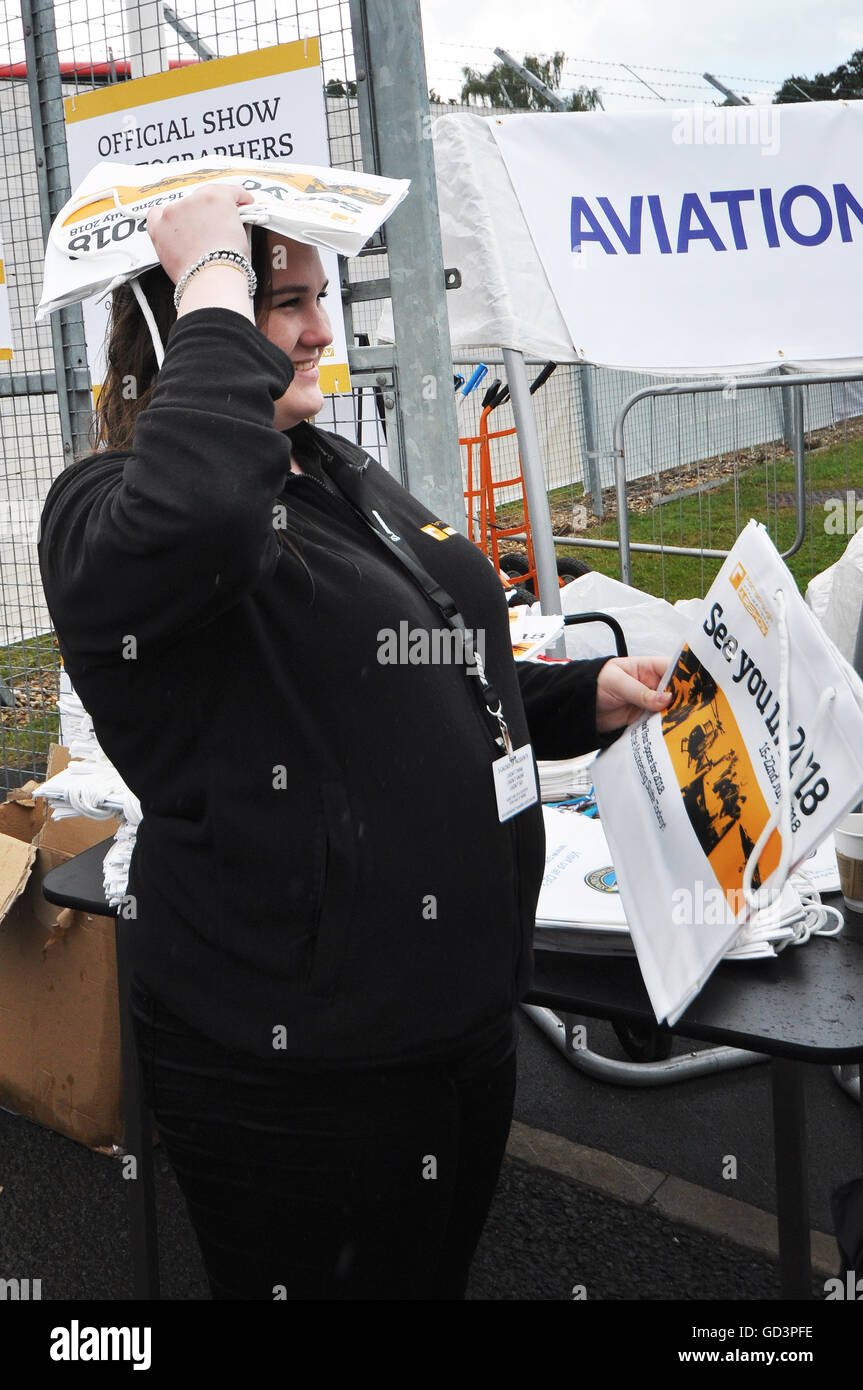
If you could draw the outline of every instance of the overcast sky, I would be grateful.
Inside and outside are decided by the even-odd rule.
[[[674,104],[713,98],[699,75],[705,71],[737,79],[734,89],[765,101],[788,75],[830,71],[863,45],[863,3],[859,0],[726,0],[708,5],[694,0],[475,0],[420,0],[429,83],[444,97],[458,96],[464,64],[487,70],[499,45],[520,59],[525,53],[564,51],[570,85],[599,86],[609,109],[627,104],[647,107],[658,100],[619,64],[627,64]]]
[[[769,101],[786,77],[832,70],[863,45],[863,0],[670,0],[420,0],[429,84],[445,98],[459,97],[465,64],[485,72],[496,61],[493,50],[499,45],[520,59],[527,53],[550,55],[557,49],[565,52],[564,89],[586,86],[598,87],[606,109],[651,109],[663,99],[677,106],[723,98],[700,77],[706,69],[755,102]],[[235,29],[242,33],[241,48],[278,42],[276,29],[266,21],[280,15],[282,42],[295,35],[298,14],[300,34],[316,32],[319,13],[323,30],[349,24],[348,3],[271,0],[177,0],[176,7],[221,56],[238,50]],[[121,54],[125,45],[119,35],[125,0],[56,0],[54,8],[62,56],[103,57],[109,43]],[[21,57],[19,0],[0,0],[0,49],[15,39],[13,57]],[[177,48],[178,40],[166,24],[162,41]]]

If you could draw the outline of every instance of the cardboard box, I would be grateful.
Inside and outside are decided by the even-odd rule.
[[[0,1105],[93,1148],[110,1152],[123,1142],[122,1081],[113,917],[96,916],[51,905],[42,894],[45,873],[83,850],[116,834],[118,821],[73,817],[54,822],[44,801],[31,795],[38,784],[31,782],[12,792],[0,808]],[[68,749],[51,746],[46,776],[52,777],[69,763]]]

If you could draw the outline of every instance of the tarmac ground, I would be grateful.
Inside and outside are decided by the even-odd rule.
[[[651,1328],[650,1359],[669,1363],[711,1328],[808,1326],[817,1342],[820,1369],[856,1331],[856,1317],[826,1300],[825,1281],[839,1273],[838,1253],[829,1231],[813,1233],[812,1303],[781,1303],[774,1217],[765,1207],[729,1196],[716,1181],[712,1187],[681,1176],[673,1164],[663,1170],[567,1137],[567,1129],[578,1129],[580,1111],[588,1133],[597,1125],[584,1099],[598,1084],[571,1069],[526,1018],[521,1024],[520,1077],[515,1120],[493,1205],[475,1258],[468,1291],[469,1302],[568,1302],[589,1307],[589,1317],[573,1311],[582,1345],[624,1326]],[[99,1322],[145,1316],[156,1333],[178,1315],[178,1305],[209,1301],[206,1280],[181,1195],[161,1148],[154,1150],[162,1304],[134,1304],[122,1163],[0,1109],[0,1278],[39,1279],[44,1316],[57,1320],[62,1303],[69,1317]],[[670,1092],[679,1091],[621,1091],[599,1085],[598,1106],[607,1111],[630,1104],[656,1108],[649,1143],[642,1112],[632,1111],[631,1144],[655,1160],[668,1141],[686,1168],[693,1160],[680,1138],[666,1132]],[[754,1067],[725,1079],[725,1089],[739,1110],[741,1078],[755,1085],[759,1109],[766,1078]],[[837,1092],[853,1135],[859,1131],[855,1104]],[[692,1083],[685,1113],[690,1115],[702,1085]],[[548,1114],[555,1128],[536,1126],[537,1113]],[[621,1365],[634,1352],[624,1341],[620,1348]],[[691,1121],[690,1128],[709,1136],[711,1130]],[[747,1348],[771,1349],[758,1337]],[[130,1312],[120,1314],[117,1301],[129,1301]]]

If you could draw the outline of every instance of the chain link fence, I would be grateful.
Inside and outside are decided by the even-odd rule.
[[[0,488],[0,793],[44,773],[49,743],[58,739],[59,657],[41,587],[36,547],[40,509],[50,484],[71,457],[62,426],[62,397],[58,396],[52,348],[57,327],[52,323],[35,324],[35,311],[41,294],[46,190],[33,114],[46,95],[28,69],[25,18],[15,0],[3,0],[0,24],[0,239],[10,302],[13,357],[0,362],[0,423],[3,465]],[[317,36],[325,85],[329,159],[334,167],[363,168],[350,4],[288,0],[182,5],[182,18],[168,6],[129,0],[59,0],[52,7],[61,82],[56,95],[65,100],[132,76],[147,75],[204,59],[228,56]],[[383,463],[388,464],[387,423],[395,416],[392,373],[353,368],[353,393],[328,397],[317,423],[352,436]],[[365,298],[362,283],[387,279],[386,239],[379,233],[365,255],[340,263],[348,343],[371,343],[385,300]],[[79,327],[78,361],[87,362]],[[87,419],[74,437],[86,436]]]
[[[36,547],[41,502],[64,457],[54,373],[51,326],[34,324],[35,307],[41,291],[43,250],[40,229],[39,195],[28,86],[24,72],[23,28],[17,7],[6,2],[0,17],[0,61],[17,61],[22,67],[0,78],[0,237],[9,297],[13,356],[0,362],[0,429],[3,463],[0,485],[0,774],[0,792],[43,773],[49,740],[57,734],[58,659],[41,588]]]
[[[751,516],[765,524],[781,552],[790,547],[803,517],[805,537],[788,563],[803,591],[810,578],[837,560],[863,519],[863,379],[795,387],[795,374],[768,373],[764,389],[737,390],[732,377],[716,380],[711,391],[650,396],[637,402],[627,414],[625,428],[627,507],[635,552],[631,581],[638,587],[672,601],[705,594],[721,562],[701,553],[685,560],[672,554],[678,547],[694,551],[727,550]],[[560,365],[533,398],[560,571],[570,572],[572,558],[616,577],[620,576],[615,485],[614,423],[623,406],[638,392],[687,383],[686,379]],[[500,355],[488,350],[457,364],[457,370],[467,378],[479,360],[489,364],[488,377],[458,410],[464,464],[470,439],[478,437],[483,389],[500,371]],[[518,473],[518,444],[512,435],[491,443],[492,473],[495,482]],[[510,527],[521,513],[521,490],[509,486],[496,492],[499,525]],[[513,425],[511,408],[505,404],[491,412],[488,428],[501,431]],[[794,395],[801,395],[802,436],[798,442]],[[522,540],[503,541],[502,551],[524,551]],[[529,376],[534,380],[544,364],[529,358]],[[658,554],[639,551],[641,545],[658,547]]]

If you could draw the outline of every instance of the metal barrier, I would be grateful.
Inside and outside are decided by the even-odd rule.
[[[799,585],[838,559],[857,523],[857,485],[863,470],[863,373],[796,374],[661,384],[654,380],[619,403],[614,421],[618,430],[597,453],[604,477],[616,487],[591,485],[588,469],[584,380],[591,380],[601,396],[613,372],[561,364],[533,401],[542,459],[541,476],[554,532],[547,545],[611,574],[619,572],[638,587],[668,599],[704,595],[720,562],[750,514],[766,523],[778,548],[790,559]],[[519,471],[516,439],[502,437],[493,452],[492,473],[495,488]],[[485,362],[496,377],[504,355],[481,349],[458,355],[455,366],[466,378],[477,362]],[[481,391],[459,405],[460,433],[464,439],[477,435]],[[680,517],[692,497],[699,498],[695,538],[682,536]],[[733,525],[718,522],[716,501],[733,492]],[[521,487],[495,492],[505,515],[508,503],[517,512]],[[524,549],[525,534],[520,530],[508,536],[503,550]],[[668,577],[666,561],[687,565],[684,589],[680,574]],[[625,507],[621,501],[619,469],[624,428]],[[498,408],[500,430],[512,425],[510,406]],[[624,561],[619,561],[618,515],[622,518]],[[534,533],[537,564],[548,558]],[[633,575],[631,555],[637,556],[639,574]],[[828,478],[824,477],[824,460],[832,461]],[[526,361],[532,369],[543,364],[532,357]],[[467,452],[462,450],[463,473],[467,473]]]
[[[863,373],[802,373],[644,385],[619,404],[607,448],[598,449],[604,478],[616,485],[592,492],[584,452],[583,368],[560,366],[534,401],[553,534],[552,545],[656,595],[673,599],[704,594],[720,562],[750,515],[766,523],[779,550],[788,557],[799,585],[838,559],[863,510],[855,489],[863,477]],[[495,458],[494,482],[513,475],[517,464],[515,443],[509,456],[501,448]],[[474,406],[470,398],[460,410],[462,436],[472,433]],[[464,373],[477,358],[459,354],[458,367]],[[590,371],[601,388],[614,373]],[[521,546],[524,536],[516,532],[507,547]],[[516,501],[516,494],[502,493],[501,502]],[[498,426],[510,423],[505,405]],[[481,356],[495,371],[495,355]]]
[[[731,547],[724,549],[669,546],[663,544],[631,543],[630,535],[624,431],[628,414],[639,402],[715,392],[720,388],[713,382],[647,388],[633,395],[618,413],[614,427],[614,446],[621,581],[632,583],[631,551],[636,549],[644,553],[665,554],[694,554],[702,557],[723,559]],[[858,373],[803,374],[766,381],[763,377],[735,378],[731,385],[725,384],[721,389],[733,392],[735,399],[738,392],[779,390],[791,395],[791,442],[794,456],[796,533],[790,546],[782,551],[783,558],[788,558],[800,549],[806,532],[804,391],[808,388],[860,382],[863,377]],[[600,545],[604,543],[593,541],[586,544]]]

